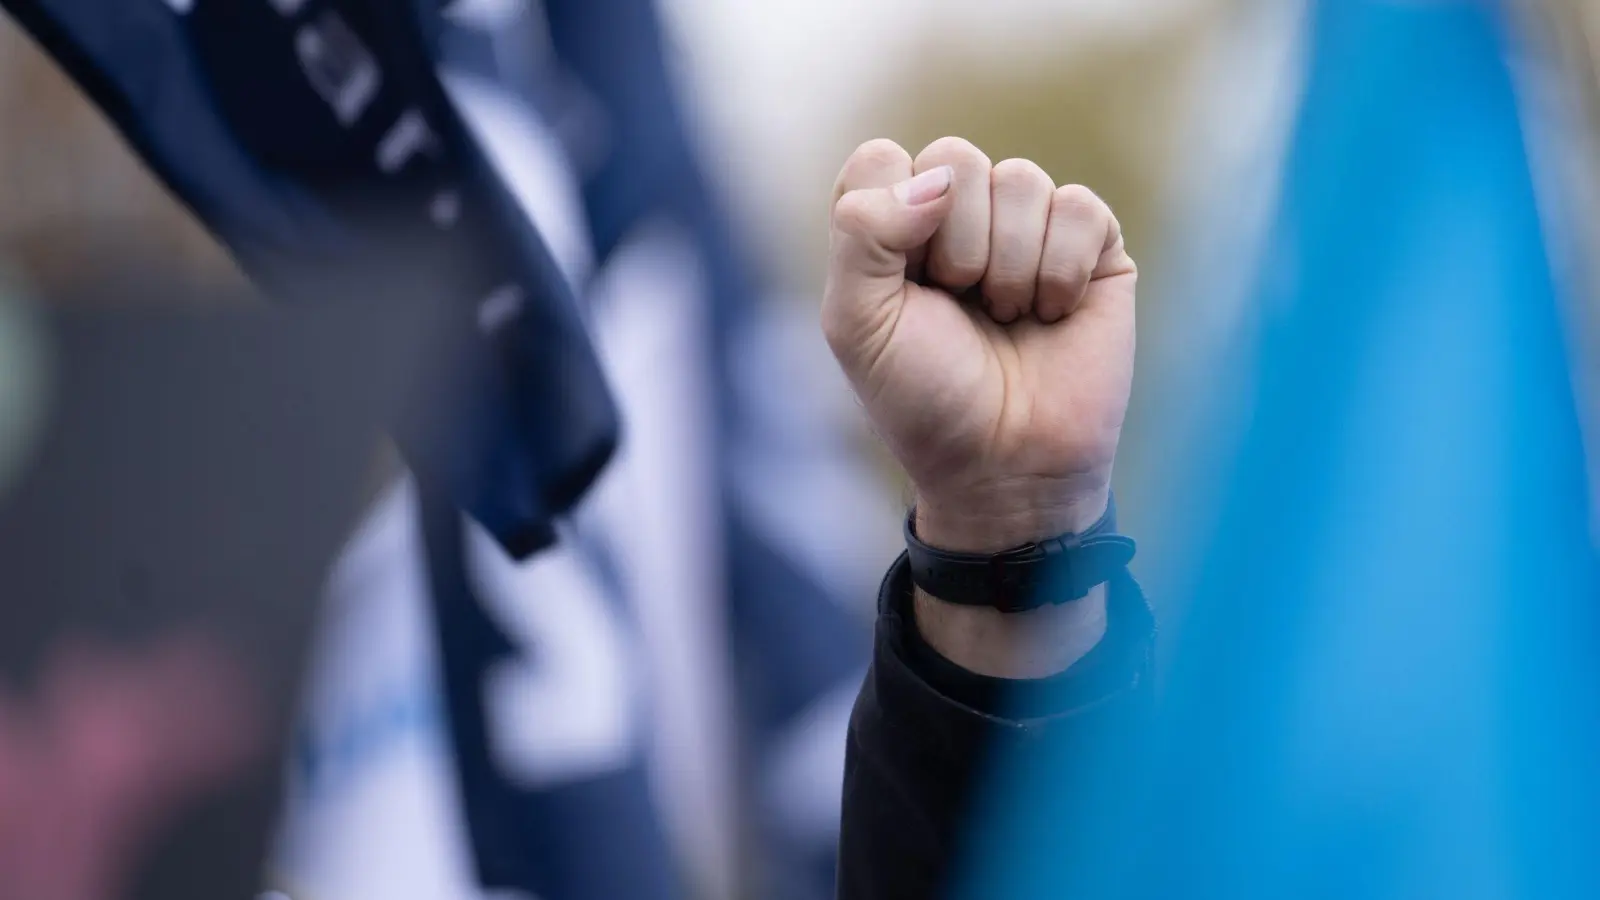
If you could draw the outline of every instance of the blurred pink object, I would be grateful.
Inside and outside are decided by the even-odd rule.
[[[166,637],[145,646],[116,648],[72,644],[60,649],[46,665],[31,699],[0,692],[0,900],[114,900],[121,895],[142,849],[192,801],[217,788],[241,771],[260,750],[261,731],[252,696],[237,665],[207,638],[192,634]]]

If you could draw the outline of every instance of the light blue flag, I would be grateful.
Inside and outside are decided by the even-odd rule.
[[[1254,348],[1240,356],[1251,389],[1249,427],[1228,472],[1215,532],[1177,536],[1208,548],[1184,606],[1181,640],[1166,674],[1160,740],[1139,781],[1149,796],[1128,820],[1075,823],[1058,815],[1054,840],[1020,839],[1035,851],[994,859],[972,883],[983,896],[1096,896],[1170,898],[1600,897],[1600,644],[1582,448],[1561,319],[1504,51],[1499,11],[1489,3],[1331,0],[1314,8],[1311,68],[1262,277]],[[1013,777],[1037,794],[1077,760],[1055,759]],[[1022,835],[1053,824],[1031,811],[994,831]],[[1070,811],[1074,797],[1018,805]]]

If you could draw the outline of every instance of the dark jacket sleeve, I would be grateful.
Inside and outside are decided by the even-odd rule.
[[[1138,586],[1125,573],[1109,585],[1107,634],[1097,647],[1064,674],[1037,681],[1007,681],[974,675],[947,661],[922,641],[911,618],[911,584],[904,556],[890,570],[881,587],[873,663],[855,705],[849,729],[843,802],[837,895],[842,900],[920,899],[947,896],[976,846],[991,847],[975,829],[1004,830],[984,804],[992,799],[982,787],[991,761],[1020,759],[1029,754],[1048,753],[1052,773],[1093,765],[1089,759],[1131,759],[1121,744],[1139,739],[1153,692],[1150,663],[1155,624]],[[1048,812],[1052,832],[1071,827],[1094,828],[1095,810],[1080,808]],[[1057,841],[1052,852],[1071,843]]]

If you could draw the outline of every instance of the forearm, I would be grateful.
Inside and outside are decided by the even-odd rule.
[[[1061,780],[1093,774],[1091,756],[1076,750],[1092,740],[1108,740],[1120,747],[1138,739],[1138,729],[1130,724],[1149,705],[1153,623],[1136,584],[1125,573],[1096,593],[1105,601],[1098,642],[1064,671],[1047,678],[1019,680],[984,677],[957,665],[948,653],[933,646],[931,635],[945,632],[913,624],[915,603],[908,570],[901,562],[892,569],[881,590],[874,661],[857,702],[849,735],[839,866],[839,897],[845,900],[942,897],[967,844],[978,804],[974,802],[994,759],[1044,745],[1062,751],[1053,768]],[[1013,640],[1030,641],[1003,622],[994,642],[970,641],[976,654],[1003,661],[1003,647]],[[938,609],[965,611],[942,603]]]

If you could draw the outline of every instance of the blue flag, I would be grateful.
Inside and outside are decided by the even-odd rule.
[[[1255,325],[1235,361],[1249,370],[1218,382],[1249,384],[1248,425],[1229,466],[1214,529],[1172,538],[1204,546],[1193,595],[1169,600],[1183,609],[1153,754],[1140,771],[1141,803],[1126,821],[1066,823],[1078,831],[1018,843],[1040,850],[984,871],[985,896],[1054,896],[1069,882],[1093,897],[1596,897],[1600,831],[1600,650],[1585,468],[1565,340],[1496,10],[1488,3],[1339,0],[1314,6],[1311,66],[1260,283]],[[1020,776],[1037,790],[1079,759],[1052,759]],[[1075,798],[1055,797],[1043,806],[1070,810]]]

